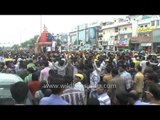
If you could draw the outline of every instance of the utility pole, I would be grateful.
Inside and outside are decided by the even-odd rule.
[[[40,36],[42,32],[42,15],[40,15]]]

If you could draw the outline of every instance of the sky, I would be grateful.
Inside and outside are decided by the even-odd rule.
[[[36,35],[38,35],[40,34],[42,29],[43,29],[44,23],[48,29],[48,32],[56,34],[61,33],[67,33],[69,32],[78,25],[99,21],[107,21],[111,20],[115,18],[124,18],[127,16],[125,15],[0,15],[0,46],[12,46],[12,45],[21,43],[32,38]]]

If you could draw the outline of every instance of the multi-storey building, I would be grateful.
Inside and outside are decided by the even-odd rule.
[[[118,18],[120,19],[115,19],[112,21],[101,21],[93,23],[81,25],[77,26],[76,29],[72,30],[69,34],[70,38],[70,42],[71,46],[75,49],[79,49],[83,50],[88,49],[99,49],[106,50],[104,49],[115,50],[121,50],[131,48],[129,49],[136,50],[141,50],[141,49],[150,51],[151,49],[155,47],[160,46],[159,42],[159,38],[155,37],[160,33],[160,22],[160,16],[158,15],[130,15],[132,16],[127,16],[126,19]],[[153,35],[153,31],[155,31],[154,33]],[[152,39],[155,38],[157,39]]]
[[[69,43],[70,45],[70,49],[73,50],[87,50],[92,49],[99,46],[97,46],[98,36],[99,24],[98,22],[94,22],[94,23],[85,24],[79,25],[75,28],[69,33],[70,39]]]
[[[102,39],[104,43],[108,43],[104,45],[103,46],[104,49],[117,50],[121,48],[125,48],[127,47],[128,49],[129,39],[132,35],[132,25],[130,21],[119,18],[120,19],[115,19],[115,20],[110,22],[106,22],[102,24],[102,29],[103,37]]]
[[[159,28],[160,24],[159,25],[160,20],[159,16],[147,15],[143,15],[138,17],[140,18],[135,20],[137,23],[137,36],[132,36],[131,41],[131,48],[135,50],[143,50],[148,51],[150,52],[152,48],[153,40],[152,32],[157,28]]]

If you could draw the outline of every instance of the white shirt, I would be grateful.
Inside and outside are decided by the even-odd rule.
[[[149,103],[140,101],[141,100],[137,100],[134,104],[135,105],[149,105]]]
[[[95,90],[95,88],[96,88],[99,81],[100,81],[100,77],[96,70],[94,70],[90,75],[90,84],[91,88]]]
[[[148,61],[144,60],[140,62],[140,66],[142,67],[142,71],[143,73],[146,67],[146,62]]]
[[[104,93],[100,95],[99,94],[98,99],[100,103],[100,105],[111,105],[111,101],[107,93]]]
[[[121,72],[123,73],[120,73],[120,77],[124,80],[126,87],[127,90],[131,88],[132,86],[132,81],[133,81],[130,73],[125,71]]]
[[[85,90],[83,84],[80,82],[76,82],[78,83],[75,83],[74,89],[80,90],[80,91],[84,92]]]
[[[44,80],[48,81],[49,71],[51,68],[47,67],[45,67],[42,71],[41,69],[40,76],[40,80],[39,78],[40,81]]]

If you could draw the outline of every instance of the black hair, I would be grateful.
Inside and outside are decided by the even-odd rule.
[[[121,91],[123,90],[119,91],[116,91],[116,97],[120,104],[121,105],[127,105],[128,103],[128,93],[125,91]]]
[[[130,66],[131,68],[135,68],[135,63],[133,62],[131,62]]]
[[[43,91],[44,97],[48,97],[52,94],[52,90],[50,89],[45,89],[44,93]]]
[[[128,93],[128,97],[134,99],[136,102],[139,98],[139,96],[136,92],[136,94],[132,93]]]
[[[138,71],[142,71],[142,67],[139,65],[136,67]]]
[[[105,81],[102,81],[98,82],[98,85],[100,85],[105,89],[107,89],[107,83]]]
[[[26,70],[29,71],[31,73],[35,72],[34,71],[33,67],[30,67]]]
[[[153,83],[149,85],[149,92],[151,92],[156,100],[160,100],[160,85],[155,83]]]
[[[73,81],[73,77],[68,75],[64,76],[64,79],[65,83],[70,85],[70,83],[71,85]]]
[[[118,75],[119,73],[118,74],[118,69],[112,69],[111,73],[114,75]]]
[[[99,69],[101,62],[99,61],[97,61],[96,64]]]
[[[142,57],[142,60],[145,60],[145,57]]]
[[[33,62],[34,61],[30,60],[29,59],[28,64]]]
[[[49,70],[49,75],[53,76],[55,73],[56,72],[52,69]]]
[[[106,69],[104,69],[108,72],[106,73],[111,73],[112,68],[110,67],[106,67]]]
[[[160,70],[159,69],[159,67],[155,65],[152,66],[153,70],[154,71]]]
[[[123,64],[122,64],[118,67],[122,67],[125,71],[127,66]]]
[[[65,60],[60,60],[59,63],[60,66],[63,66],[65,62],[63,61]]]
[[[43,63],[44,66],[47,67],[49,66],[49,62],[46,60],[44,60]]]
[[[149,73],[148,75],[148,79],[154,82],[155,83],[159,83],[159,81],[158,77],[156,73]]]
[[[63,76],[59,75],[56,75],[53,80],[51,80],[49,84],[54,87],[51,88],[53,94],[60,94],[61,93],[63,89],[65,89],[64,85],[63,87],[61,86],[66,84],[65,83]]]
[[[47,85],[47,81],[43,80],[40,82],[40,87],[41,89],[45,88],[45,85]]]
[[[6,61],[5,64],[8,68],[10,65],[10,61]]]
[[[32,73],[32,80],[35,81],[36,79],[36,82],[39,78],[39,74],[38,76],[37,72],[33,72],[35,73]]]
[[[150,66],[150,62],[146,62],[146,66]]]
[[[22,82],[18,82],[16,83],[12,85],[11,84],[10,91],[12,96],[16,102],[17,103],[24,103],[27,97],[27,96],[29,89],[26,83]]]
[[[24,63],[21,59],[19,63],[21,64],[19,64],[19,68],[24,68]]]
[[[6,65],[2,62],[0,62],[1,66],[4,67]]]
[[[153,69],[151,67],[147,67],[144,71],[144,75],[146,73],[153,73]]]

